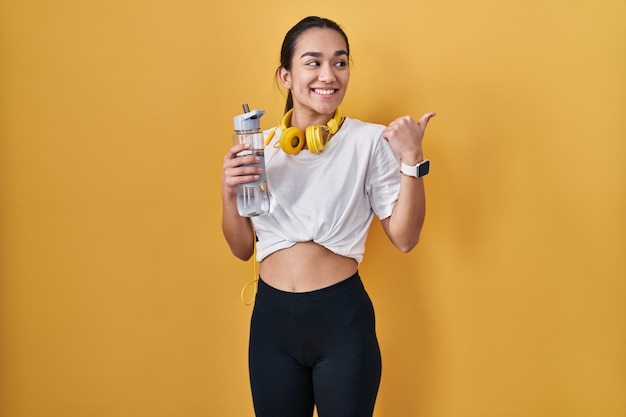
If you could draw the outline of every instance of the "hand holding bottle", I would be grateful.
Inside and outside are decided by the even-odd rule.
[[[269,198],[265,174],[264,153],[264,138],[260,126],[260,118],[264,113],[263,109],[250,111],[245,103],[243,107],[245,113],[234,118],[234,129],[233,139],[234,145],[227,155],[229,168],[236,169],[227,175],[226,169],[227,164],[225,159],[225,180],[233,180],[236,175],[237,191],[237,208],[240,215],[246,217],[251,217],[266,214],[269,210]]]

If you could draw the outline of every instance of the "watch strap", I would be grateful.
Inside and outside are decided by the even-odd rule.
[[[418,178],[422,177],[428,174],[430,165],[430,161],[428,159],[424,159],[424,160],[420,162],[413,166],[405,164],[402,160],[400,172],[404,175]]]

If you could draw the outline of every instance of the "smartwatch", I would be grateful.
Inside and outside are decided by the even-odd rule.
[[[407,176],[411,176],[417,178],[423,177],[429,173],[430,162],[428,159],[424,159],[424,160],[420,162],[413,166],[405,164],[404,162],[401,163],[401,167],[400,171],[403,175]]]

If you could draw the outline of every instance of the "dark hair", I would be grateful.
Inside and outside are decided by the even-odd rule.
[[[297,40],[302,33],[313,28],[326,28],[334,30],[341,34],[346,43],[348,57],[350,57],[350,51],[349,42],[347,36],[341,27],[333,21],[325,18],[314,16],[310,16],[304,18],[290,29],[285,36],[281,49],[280,60],[280,66],[278,70],[282,67],[290,71],[293,55],[296,45]],[[293,100],[291,92],[289,90],[285,108],[285,113],[293,107]]]

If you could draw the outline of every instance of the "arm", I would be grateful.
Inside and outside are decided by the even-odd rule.
[[[398,199],[391,216],[382,220],[383,229],[393,244],[403,252],[408,252],[414,248],[418,242],[425,216],[425,195],[423,178],[416,178],[402,175]],[[427,113],[417,122],[407,115],[393,121],[385,130],[382,135],[390,144],[396,155],[407,164],[414,165],[424,159],[422,144],[423,135],[428,122],[436,113]]]
[[[252,255],[254,251],[254,234],[249,218],[240,216],[237,210],[237,186],[240,184],[257,180],[262,169],[254,167],[246,167],[242,165],[258,162],[258,158],[252,155],[240,157],[236,157],[237,153],[245,149],[249,148],[250,144],[241,144],[234,146],[229,150],[224,159],[222,186],[222,230],[228,244],[233,254],[238,258],[242,260],[248,260]]]

